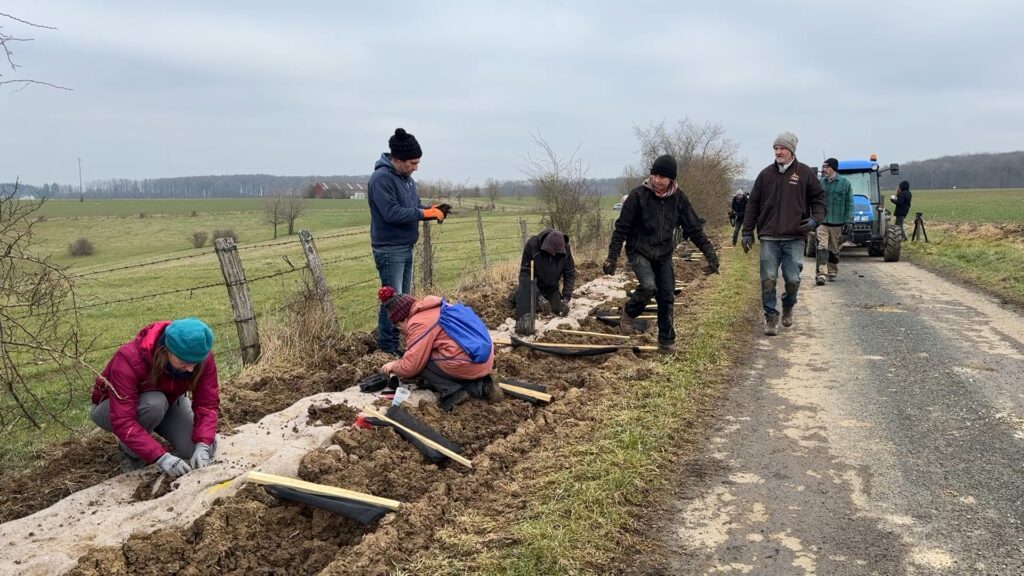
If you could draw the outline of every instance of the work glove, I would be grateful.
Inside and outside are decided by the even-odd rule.
[[[570,298],[567,297],[562,299],[560,313],[558,314],[562,317],[566,317],[568,314],[570,306]]]
[[[754,243],[754,238],[750,235],[743,235],[741,242],[741,246],[744,252],[744,253],[748,253],[752,247]]]
[[[706,275],[717,274],[719,273],[719,261],[717,257],[718,256],[713,253],[704,256],[707,262],[707,264],[702,268],[702,272]]]
[[[534,319],[532,314],[528,313],[523,315],[520,319],[516,321],[515,328],[516,335],[530,335],[534,333]]]
[[[811,218],[806,219],[801,221],[798,227],[799,231],[805,234],[810,232],[817,227],[817,223],[815,219]]]
[[[192,468],[183,460],[169,453],[165,453],[155,462],[166,474],[172,478],[178,478],[192,471]]]
[[[197,443],[189,464],[193,470],[205,467],[212,463],[213,451],[210,445],[203,443]]]
[[[604,274],[609,275],[614,275],[616,268],[616,262],[609,258],[604,261],[602,268]]]
[[[842,228],[842,234],[847,235],[852,231],[852,224],[850,223],[845,223]]]
[[[435,207],[442,211],[446,219],[451,209],[451,205],[446,203],[443,203],[432,207]]]
[[[444,212],[439,208],[435,206],[430,206],[432,207],[422,210],[423,214],[422,219],[426,221],[435,220],[439,223],[443,222],[446,216]]]

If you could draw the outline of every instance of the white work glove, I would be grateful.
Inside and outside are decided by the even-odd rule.
[[[212,463],[213,453],[211,446],[204,443],[197,443],[190,461],[191,467],[193,470],[205,467]]]
[[[192,470],[188,463],[177,457],[169,453],[165,453],[155,462],[166,474],[172,478],[178,478],[188,473]]]

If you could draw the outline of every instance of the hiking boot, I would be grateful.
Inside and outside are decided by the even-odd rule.
[[[769,336],[773,336],[778,334],[779,330],[779,326],[780,320],[779,316],[776,312],[776,314],[770,314],[765,317],[765,321],[764,334]]]
[[[623,334],[632,334],[634,331],[634,319],[627,314],[625,306],[624,305],[620,314],[619,324],[620,330]]]
[[[793,326],[793,308],[792,307],[788,308],[783,308],[781,319],[781,325],[787,328]]]
[[[492,381],[484,384],[483,389],[485,399],[490,403],[500,402],[504,397],[504,392],[497,384]]]
[[[835,274],[829,274],[828,277],[828,282],[835,282],[837,277],[837,275]]]
[[[658,348],[659,352],[664,353],[670,353],[674,352],[674,343],[668,342],[663,343],[659,343]]]
[[[146,461],[136,456],[129,454],[123,446],[119,444],[118,447],[118,451],[120,456],[122,473],[128,473],[144,469],[148,465]]]
[[[819,275],[817,276],[816,277],[816,285],[821,286],[821,285],[825,285],[826,281],[826,279],[824,275]]]

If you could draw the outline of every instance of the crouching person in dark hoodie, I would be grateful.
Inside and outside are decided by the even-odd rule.
[[[531,312],[531,274],[536,282],[537,292],[534,307],[535,313],[554,313],[565,317],[568,313],[576,276],[576,271],[568,236],[555,229],[546,229],[527,240],[522,253],[518,287],[509,298],[510,303],[515,309],[515,319],[520,320]]]
[[[676,185],[677,161],[669,154],[657,158],[652,165],[649,178],[629,193],[616,222],[603,270],[605,274],[614,274],[618,257],[625,241],[628,259],[637,277],[638,285],[623,308],[620,318],[620,326],[625,333],[633,331],[633,319],[639,316],[653,297],[657,303],[658,335],[659,348],[667,353],[673,349],[676,337],[673,322],[675,278],[672,256],[677,244],[673,234],[675,227],[682,227],[684,237],[689,238],[704,255],[707,262],[705,274],[718,273],[719,261],[713,246],[704,233],[701,220],[695,212],[688,198]]]
[[[493,343],[485,360],[474,362],[470,355],[446,330],[440,322],[443,301],[441,297],[431,295],[418,299],[406,294],[396,294],[393,288],[384,285],[378,292],[378,299],[387,311],[389,319],[405,336],[406,348],[402,357],[383,365],[379,371],[384,374],[393,374],[403,379],[422,377],[424,387],[440,393],[439,406],[446,411],[469,397],[496,400],[501,398],[501,391],[494,383],[491,376],[494,359]]]

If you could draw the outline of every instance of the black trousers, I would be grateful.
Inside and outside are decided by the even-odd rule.
[[[517,289],[510,295],[509,300],[512,305],[515,309],[515,319],[517,320],[521,318],[526,314],[530,312],[530,283],[528,279],[527,281],[521,281]],[[538,288],[537,295],[546,299],[550,304],[552,313],[557,314],[561,313],[562,299],[562,294],[556,287],[545,291]],[[541,311],[535,306],[537,313]]]
[[[442,371],[432,359],[427,364],[422,373],[424,387],[431,389],[439,393],[439,406],[444,410],[449,411],[456,405],[468,397],[481,398],[487,398],[494,384],[492,377],[488,375],[476,380],[467,380],[455,378]]]
[[[636,276],[639,285],[628,300],[625,306],[626,314],[633,318],[641,315],[653,296],[657,304],[658,344],[673,344],[676,338],[673,322],[674,290],[675,286],[674,269],[671,255],[659,260],[652,261],[634,251],[628,258]]]

